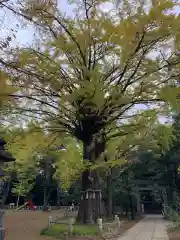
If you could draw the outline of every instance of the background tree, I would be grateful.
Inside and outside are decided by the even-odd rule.
[[[173,195],[168,198],[172,202],[172,206],[175,207],[177,206],[178,197],[179,193],[179,166],[180,162],[179,161],[179,138],[180,140],[179,129],[180,124],[179,117],[179,113],[175,114],[174,113],[172,128],[173,137],[174,136],[168,149],[162,153],[159,159],[159,173],[157,177],[160,181],[166,185],[166,187],[170,188]]]
[[[53,180],[53,177],[55,173],[55,164],[54,166],[55,161],[54,157],[52,155],[48,155],[48,153],[39,163],[38,165],[39,177],[41,177],[42,181],[44,197],[43,209],[46,210],[44,211],[48,210],[48,202],[52,192],[53,188],[56,187],[56,182],[54,178]]]
[[[26,182],[24,179],[31,182],[32,175],[34,179],[39,178],[35,181],[38,181],[42,188],[44,193],[44,209],[47,210],[48,201],[51,196],[51,194],[57,186],[57,182],[60,181],[62,190],[67,190],[72,185],[73,181],[77,179],[80,175],[84,168],[81,145],[74,139],[62,135],[62,139],[56,137],[48,134],[46,135],[40,127],[36,123],[36,127],[32,123],[25,129],[15,128],[7,130],[4,136],[8,141],[8,150],[13,153],[16,157],[16,166],[13,170],[16,175],[17,181],[15,182],[16,186],[14,191],[18,191],[23,189]],[[26,176],[20,183],[21,177],[22,174]],[[7,168],[6,170],[8,171],[12,170]],[[21,169],[21,173],[19,173],[19,169]],[[18,184],[22,185],[18,188]],[[20,180],[18,180],[20,176]]]
[[[29,171],[29,168],[28,171],[23,171],[23,170],[18,168],[16,172],[17,176],[17,181],[13,183],[12,193],[14,193],[17,197],[16,204],[17,208],[19,205],[20,197],[26,197],[31,190],[32,190],[34,183],[35,178],[35,174],[32,174],[32,171]]]

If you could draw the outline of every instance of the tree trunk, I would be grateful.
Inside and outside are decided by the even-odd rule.
[[[87,197],[86,192],[87,190],[92,188],[92,184],[89,178],[90,178],[90,172],[91,171],[87,170],[83,172],[82,177],[82,190],[83,192],[81,198],[80,205],[77,218],[77,221],[83,223],[90,224],[94,223],[93,218],[94,213],[93,212],[93,207],[90,201],[86,199]]]
[[[163,188],[162,191],[162,204],[164,213],[164,217],[167,218],[168,217],[167,214],[167,208],[168,204],[167,195],[166,188]]]
[[[19,205],[20,195],[17,196],[16,207],[18,208]]]
[[[98,172],[96,171],[91,171],[87,168],[82,174],[82,179],[81,177],[82,183],[82,193],[79,210],[78,212],[77,221],[82,223],[89,224],[93,224],[97,217],[97,215],[102,214],[100,213],[96,213],[97,208],[97,204],[94,206],[92,197],[87,196],[87,190],[93,189],[94,190],[99,188],[99,179]],[[94,142],[93,145],[90,141],[87,145],[87,141],[83,143],[83,152],[84,160],[88,161],[91,163],[95,163],[96,159],[103,153],[105,149],[105,145],[104,141],[100,142]],[[98,207],[102,209],[101,205]],[[96,198],[95,201],[97,201]]]
[[[137,215],[140,216],[141,214],[141,194],[138,187],[136,187],[136,201],[137,207],[136,205],[137,211]]]
[[[110,173],[107,177],[107,216],[110,220],[112,218],[113,206],[112,191],[112,183],[111,179],[112,181],[111,170]]]
[[[131,219],[134,220],[135,219],[133,205],[132,200],[132,196],[130,190],[128,190],[129,206],[130,206],[131,215]]]
[[[173,204],[176,209],[177,207],[177,183],[178,169],[177,171],[178,168],[176,164],[174,164],[173,168],[172,172],[173,170],[173,174],[171,175],[173,175],[172,182],[173,188],[172,186]]]
[[[51,161],[49,161],[49,158],[47,158],[45,159],[44,174],[44,198],[43,207],[43,211],[48,211],[48,198],[49,194],[48,189],[49,185],[50,171],[50,167]]]
[[[126,212],[125,216],[128,217],[129,206],[127,204],[126,206]]]
[[[44,184],[44,192],[43,205],[43,211],[47,211],[48,209],[48,188],[46,182]]]
[[[56,187],[57,195],[57,206],[60,206],[60,191],[61,193],[60,188],[60,184],[58,179],[57,184],[57,189]]]

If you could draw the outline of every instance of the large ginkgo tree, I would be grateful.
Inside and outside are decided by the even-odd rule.
[[[8,9],[29,24],[35,26],[36,40],[31,46],[12,49],[7,54],[7,60],[0,58],[0,62],[8,75],[8,83],[17,89],[14,93],[8,94],[16,100],[11,109],[11,114],[20,115],[27,119],[36,118],[46,130],[57,133],[64,132],[74,136],[83,143],[84,160],[94,164],[101,158],[103,162],[107,142],[114,137],[127,135],[144,127],[158,114],[164,110],[166,97],[166,93],[172,90],[174,95],[177,91],[175,84],[179,78],[180,59],[179,55],[180,39],[180,17],[176,15],[176,5],[175,1],[165,0],[154,1],[124,0],[117,3],[98,0],[80,0],[69,3],[73,10],[71,14],[66,14],[61,9],[61,5],[51,1],[36,1],[25,0],[18,4],[3,3],[4,8]],[[88,169],[82,172],[82,191],[92,188],[98,188],[98,172]],[[83,200],[80,208],[81,214],[79,216],[81,221],[86,222],[92,219],[93,208],[83,205]]]

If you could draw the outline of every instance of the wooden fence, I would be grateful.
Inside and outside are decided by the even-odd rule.
[[[77,214],[78,208],[78,207],[71,208],[73,207],[69,206],[62,206],[58,207],[54,206],[47,206],[49,207],[49,211],[54,210],[59,210],[63,212],[64,213],[64,217],[73,217]],[[10,205],[5,207],[5,209],[11,210],[12,211],[16,211],[16,205],[14,204],[10,204]],[[32,211],[29,206],[26,206],[24,207],[17,211]],[[43,211],[43,206],[35,206],[35,211]]]

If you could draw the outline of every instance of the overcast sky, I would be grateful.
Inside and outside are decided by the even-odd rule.
[[[9,33],[11,29],[17,29],[17,24],[19,23],[18,18],[13,15],[10,11],[4,9],[0,9],[0,36],[7,36]],[[20,28],[16,34],[16,38],[17,39],[13,40],[12,45],[23,44],[23,45],[32,42],[33,38],[33,30],[31,27],[27,27],[27,25],[23,30],[22,27],[18,27]],[[69,5],[67,4],[67,0],[57,0],[60,7],[62,11],[69,15],[69,14],[73,14],[72,13],[73,8]]]
[[[9,11],[2,9],[0,9],[0,31],[1,35],[0,36],[6,36],[8,35],[10,30],[13,29],[17,29],[16,23],[17,25],[18,23],[18,21],[16,17],[12,15]],[[33,29],[30,27],[25,26],[27,27],[23,29],[22,28],[21,26],[20,28],[16,34],[16,38],[12,43],[13,46],[18,44],[25,45],[32,42],[33,38]],[[61,10],[62,11],[68,15],[72,15],[73,13],[73,6],[68,4],[67,5],[67,0],[57,0],[58,2],[59,7]],[[103,9],[107,11],[110,9],[110,4],[105,3],[107,4],[103,5]],[[175,11],[178,15],[180,12],[180,7],[179,7],[175,9]],[[13,0],[12,0],[13,2],[15,1]]]

